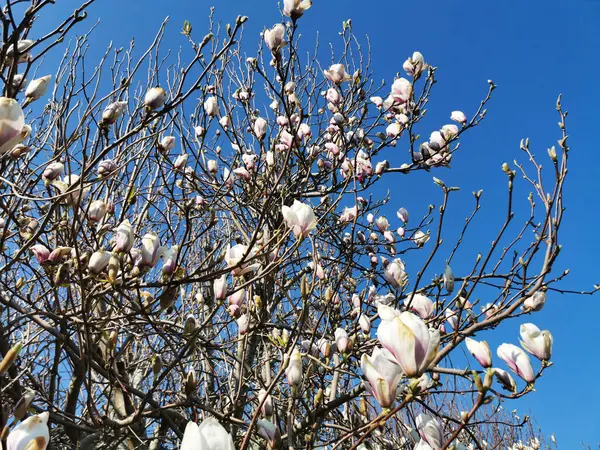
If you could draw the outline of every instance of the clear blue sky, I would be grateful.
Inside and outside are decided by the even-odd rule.
[[[370,35],[376,79],[392,80],[406,58],[415,50],[421,51],[428,62],[438,67],[438,82],[430,106],[430,121],[438,127],[447,122],[451,109],[462,109],[469,115],[487,90],[487,80],[492,78],[498,86],[485,123],[462,140],[462,150],[453,161],[453,169],[434,172],[448,184],[461,186],[462,192],[451,206],[458,208],[455,216],[459,225],[471,206],[471,191],[484,189],[484,218],[500,220],[504,215],[505,177],[500,170],[502,162],[516,159],[525,162],[518,146],[521,138],[530,137],[532,148],[547,163],[546,148],[555,143],[558,136],[557,117],[554,107],[557,94],[564,93],[563,104],[568,111],[571,154],[570,176],[566,196],[567,214],[561,238],[564,246],[558,267],[572,270],[563,288],[587,290],[600,281],[600,242],[598,238],[600,165],[596,161],[600,96],[600,0],[456,1],[398,1],[314,0],[313,8],[300,20],[305,44],[313,43],[317,30],[320,36],[323,61],[329,61],[326,44],[336,40],[342,21],[351,17],[357,36]],[[595,446],[600,440],[600,391],[595,377],[600,371],[599,331],[600,297],[550,295],[544,310],[529,319],[544,329],[550,329],[554,336],[554,365],[537,384],[537,390],[517,405],[521,411],[531,410],[546,435],[555,431],[560,448],[573,449],[582,441]],[[280,20],[275,1],[205,0],[99,0],[89,11],[90,19],[79,27],[80,32],[98,17],[103,21],[91,40],[96,49],[89,56],[98,55],[111,39],[117,46],[125,46],[133,35],[140,50],[147,43],[166,15],[172,16],[164,45],[176,49],[185,43],[179,32],[184,19],[191,20],[197,37],[203,36],[209,7],[215,4],[217,19],[232,22],[239,13],[250,18],[245,34],[250,51],[255,48],[260,30]],[[393,194],[395,206],[410,205],[416,215],[425,211],[427,202],[435,202],[438,191],[431,183],[431,174],[399,179]],[[504,325],[489,341],[496,345],[503,341],[517,343],[520,320]],[[474,251],[484,250],[491,240],[494,230],[478,227],[479,236],[467,245]],[[77,0],[62,0],[52,10],[56,12],[55,20],[76,6]],[[525,213],[527,189],[521,182],[519,211]],[[414,191],[422,193],[424,201],[419,203]],[[410,178],[411,188],[402,184]]]

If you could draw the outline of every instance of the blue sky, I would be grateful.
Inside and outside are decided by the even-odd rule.
[[[319,32],[323,61],[329,61],[326,44],[337,39],[342,20],[351,18],[356,36],[370,36],[375,78],[391,81],[405,59],[415,50],[421,51],[428,62],[440,68],[427,123],[443,126],[453,108],[473,113],[487,89],[487,79],[492,79],[498,86],[483,125],[464,136],[461,152],[454,159],[452,169],[398,179],[393,188],[393,205],[410,206],[417,216],[438,199],[439,190],[431,182],[432,174],[462,189],[451,204],[459,227],[470,210],[473,190],[484,189],[482,217],[496,224],[504,217],[505,176],[500,169],[501,163],[515,159],[525,162],[518,145],[521,138],[530,137],[533,151],[550,167],[545,150],[558,139],[557,115],[554,107],[557,95],[563,93],[563,106],[569,111],[568,124],[571,152],[570,178],[566,192],[567,213],[561,238],[564,247],[557,267],[572,269],[562,288],[591,290],[593,283],[600,283],[600,240],[596,237],[599,219],[600,167],[593,156],[597,151],[600,55],[600,0],[541,0],[492,2],[431,0],[426,2],[314,0],[314,6],[301,20],[301,30],[308,50]],[[537,391],[518,403],[520,411],[531,410],[545,434],[556,433],[560,448],[577,448],[580,441],[595,445],[600,441],[600,393],[594,378],[600,370],[598,343],[599,297],[552,294],[543,310],[529,319],[554,335],[554,365],[536,385]],[[220,0],[216,2],[180,0],[99,0],[89,11],[89,20],[77,29],[81,32],[98,17],[103,21],[91,39],[93,47],[88,62],[112,40],[117,47],[126,45],[134,35],[139,50],[147,44],[166,15],[171,17],[164,45],[175,50],[186,43],[179,33],[183,20],[190,20],[198,37],[204,35],[209,7],[214,4],[218,20],[233,21],[238,14],[250,16],[245,34],[250,52],[256,47],[260,30],[281,20],[274,0]],[[520,320],[505,324],[489,343],[517,342]],[[466,249],[484,250],[491,240],[495,229],[479,226]],[[78,6],[76,0],[63,0],[52,9],[55,21]],[[520,181],[518,212],[526,213],[528,188]]]

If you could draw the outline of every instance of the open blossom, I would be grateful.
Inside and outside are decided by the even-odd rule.
[[[404,302],[405,305],[409,310],[414,312],[419,315],[422,319],[426,319],[432,316],[433,310],[433,302],[429,298],[422,294],[417,293],[410,297],[407,297]]]
[[[25,96],[28,103],[29,102],[34,101],[42,97],[46,92],[49,85],[51,79],[51,75],[47,75],[40,78],[32,80],[29,84],[25,92]]]
[[[356,205],[352,207],[346,207],[343,211],[338,220],[339,223],[346,223],[353,222],[356,218],[358,214],[358,208]]]
[[[407,59],[403,64],[403,68],[407,73],[409,75],[414,77],[420,75],[424,69],[425,65],[423,56],[419,51],[415,51],[412,56]]]
[[[391,91],[391,95],[396,104],[403,104],[407,102],[411,97],[412,91],[412,87],[411,82],[404,78],[400,78],[395,80],[392,86]]]
[[[466,337],[465,342],[468,350],[471,354],[484,368],[488,368],[492,366],[492,356],[491,351],[487,342],[485,341],[477,341],[471,338]]]
[[[148,110],[154,110],[159,108],[163,106],[165,102],[167,97],[167,93],[163,88],[159,87],[154,87],[147,91],[144,100],[144,104]]]
[[[522,347],[528,352],[541,360],[546,361],[551,359],[553,339],[552,334],[547,330],[541,331],[536,325],[529,323],[522,324],[520,328],[521,342]]]
[[[497,350],[498,355],[509,367],[512,371],[529,383],[535,381],[535,375],[528,355],[520,348],[512,344],[504,343],[499,346]]]
[[[546,293],[542,291],[536,291],[534,294],[525,299],[522,308],[527,311],[540,311],[543,307],[545,303],[546,299]]]
[[[0,156],[13,149],[17,145],[25,140],[31,131],[30,127],[24,123],[24,114],[22,109],[16,100],[5,97],[0,97]]]
[[[188,421],[181,444],[180,450],[235,450],[233,440],[231,436],[219,422],[215,418],[209,417],[199,425],[194,422]]]
[[[434,450],[442,448],[444,441],[442,426],[438,420],[426,414],[420,413],[416,419],[416,427],[421,439],[427,443]]]
[[[421,231],[422,230],[417,230],[414,234],[412,238],[413,242],[419,247],[421,247],[430,239],[430,235]]]
[[[225,260],[229,268],[233,268],[233,276],[240,276],[252,270],[257,266],[256,264],[248,265],[248,263],[240,264],[243,258],[248,259],[253,256],[253,252],[248,252],[248,246],[241,244],[237,244],[233,246],[234,247],[229,246],[226,251],[225,256]]]
[[[285,34],[285,26],[279,22],[278,24],[274,25],[272,29],[268,29],[264,31],[264,39],[267,46],[273,53],[276,53],[282,49],[286,44],[284,40]]]
[[[429,329],[423,320],[409,311],[400,312],[390,307],[379,304],[378,311],[381,321],[377,331],[377,336],[382,346],[391,352],[395,360],[400,366],[407,377],[418,377],[427,371],[437,353],[440,340],[440,335],[438,330]]]
[[[336,84],[338,84],[342,82],[347,81],[351,78],[349,74],[346,73],[345,68],[343,64],[332,64],[328,70],[324,70],[324,74],[326,78]]]
[[[394,402],[398,385],[402,377],[402,371],[399,365],[395,361],[393,356],[388,350],[384,349],[375,348],[370,356],[363,354],[361,358],[361,368],[366,379],[363,383],[368,392],[378,401],[382,408],[389,408]]]
[[[384,277],[395,289],[402,286],[407,282],[408,277],[405,271],[405,267],[403,262],[399,259],[395,259],[386,266],[384,272]]]
[[[283,11],[284,15],[288,16],[295,20],[303,15],[305,11],[309,9],[312,5],[312,0],[284,0]]]
[[[38,415],[34,415],[29,417],[14,428],[9,434],[6,440],[7,450],[45,450],[49,443],[50,438],[48,425],[49,413],[45,412]]]
[[[296,237],[305,237],[316,227],[317,221],[312,208],[310,205],[303,203],[295,199],[291,207],[285,206],[287,205],[282,206],[282,214],[287,226],[291,228]]]
[[[467,118],[465,114],[461,111],[452,111],[450,118],[450,119],[454,121],[462,124],[465,125],[467,121]]]

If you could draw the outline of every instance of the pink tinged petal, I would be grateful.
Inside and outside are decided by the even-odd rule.
[[[391,352],[397,362],[408,377],[412,377],[416,375],[417,371],[417,364],[415,360],[415,336],[413,332],[398,316],[389,321],[383,321],[380,325],[377,332],[377,336],[382,346]]]
[[[535,379],[535,375],[529,358],[523,350],[512,344],[505,343],[500,345],[497,350],[498,356],[507,364],[510,369],[527,382],[533,382]]]

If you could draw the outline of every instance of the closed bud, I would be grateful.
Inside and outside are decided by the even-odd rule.
[[[101,122],[108,125],[113,124],[120,118],[124,111],[127,105],[127,102],[122,101],[118,101],[110,104],[106,107],[102,114],[102,118]]]
[[[154,87],[147,91],[144,99],[144,103],[145,107],[149,110],[155,110],[163,106],[167,98],[167,93],[163,88],[159,87]]]
[[[31,81],[28,86],[25,93],[26,103],[34,101],[42,97],[46,92],[49,85],[51,79],[51,75],[48,75]]]
[[[0,376],[4,374],[12,365],[16,359],[23,348],[23,343],[19,342],[12,347],[6,354],[0,363]]]

